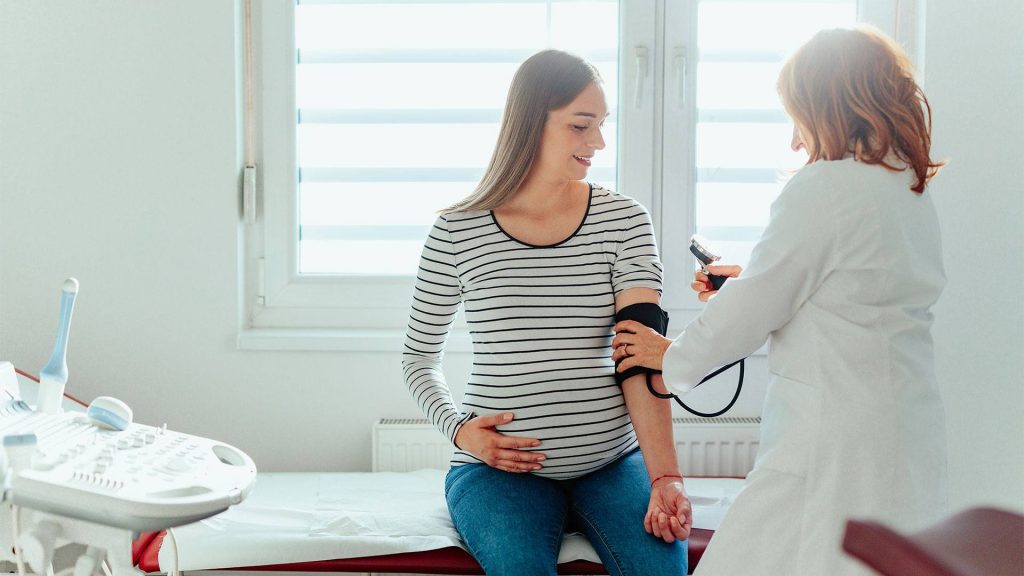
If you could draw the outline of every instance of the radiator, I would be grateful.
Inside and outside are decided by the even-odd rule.
[[[720,417],[716,418],[673,418],[673,429],[677,454],[682,474],[689,476],[745,476],[751,469],[759,444],[760,418]],[[451,443],[425,419],[381,419],[373,426],[373,472],[400,472],[426,468],[448,469],[453,449]]]

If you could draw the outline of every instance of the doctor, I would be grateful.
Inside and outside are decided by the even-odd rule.
[[[778,89],[785,108],[796,124],[792,148],[807,150],[809,161],[787,184],[772,207],[770,221],[745,271],[725,266],[711,267],[711,273],[732,276],[700,315],[674,342],[633,321],[618,322],[613,346],[620,371],[637,365],[663,370],[665,383],[676,395],[689,391],[712,369],[751,354],[768,339],[770,381],[763,409],[762,441],[753,471],[699,564],[697,575],[771,574],[833,576],[870,573],[842,553],[840,545],[846,519],[867,516],[907,530],[921,528],[944,512],[946,463],[943,408],[935,383],[930,311],[945,285],[937,215],[925,187],[940,165],[930,159],[930,106],[913,78],[910,61],[895,43],[873,28],[822,30],[790,58],[779,75]],[[693,285],[704,302],[714,295],[699,272]]]

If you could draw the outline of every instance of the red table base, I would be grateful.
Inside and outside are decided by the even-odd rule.
[[[334,572],[347,573],[360,572],[440,574],[484,575],[483,570],[468,552],[455,546],[436,550],[376,556],[245,567],[223,568],[227,570],[266,571]],[[688,542],[689,568],[692,573],[714,532],[709,530],[693,529]],[[158,559],[158,554],[165,532],[160,532],[146,547],[137,565],[145,572],[162,572]],[[578,560],[558,565],[558,575],[603,575],[607,573],[601,564]]]

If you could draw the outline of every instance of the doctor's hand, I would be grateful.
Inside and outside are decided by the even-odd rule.
[[[655,370],[661,370],[663,357],[668,347],[672,344],[672,340],[662,336],[655,330],[641,323],[631,320],[624,320],[615,324],[614,329],[617,333],[612,342],[613,350],[612,360],[616,362],[622,359],[616,368],[616,372],[622,372],[635,366],[641,366]]]
[[[695,274],[695,281],[691,284],[691,288],[698,293],[698,299],[703,302],[707,302],[713,296],[718,292],[714,290],[708,276],[698,269]],[[710,273],[717,276],[724,276],[732,278],[738,277],[742,271],[742,267],[735,265],[711,265],[707,267]]]
[[[495,426],[507,424],[513,420],[513,414],[507,412],[472,418],[461,427],[454,439],[456,446],[472,454],[489,466],[508,472],[520,473],[533,471],[541,469],[540,462],[546,458],[543,454],[523,449],[540,446],[540,439],[509,436],[498,432]]]
[[[685,540],[689,536],[692,524],[692,508],[681,479],[671,478],[664,478],[656,481],[652,487],[648,510],[644,520],[644,527],[647,532],[669,543],[675,540]]]

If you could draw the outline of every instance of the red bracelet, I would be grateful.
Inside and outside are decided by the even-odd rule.
[[[661,479],[666,478],[677,478],[681,480],[683,479],[683,476],[678,474],[663,474],[658,476],[653,480],[652,479],[651,484],[652,488],[656,482]]]

